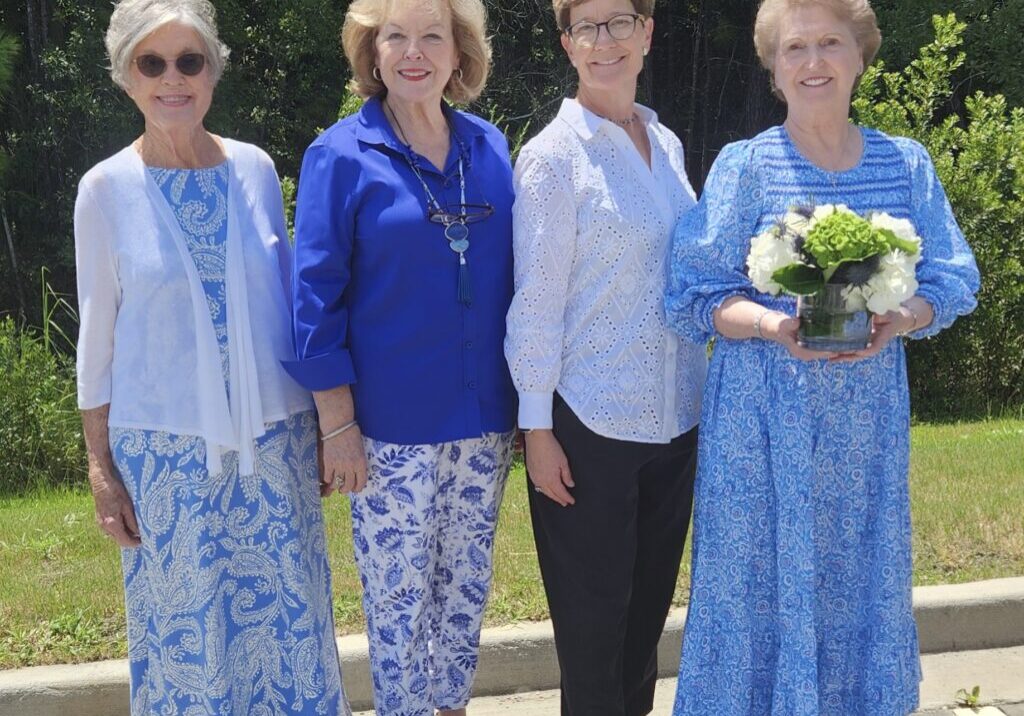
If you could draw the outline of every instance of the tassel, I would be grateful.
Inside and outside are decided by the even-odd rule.
[[[459,302],[468,307],[472,304],[471,288],[467,262],[464,255],[460,254],[459,259],[458,298]]]

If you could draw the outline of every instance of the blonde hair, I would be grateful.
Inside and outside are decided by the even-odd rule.
[[[559,30],[563,31],[568,27],[571,13],[571,9],[589,0],[552,0],[553,8],[557,25]],[[653,15],[656,0],[631,0],[633,6],[636,13],[650,19]]]
[[[754,41],[756,50],[761,63],[769,72],[774,72],[774,61],[778,46],[781,20],[785,13],[792,8],[811,5],[819,5],[830,9],[841,20],[850,25],[861,52],[865,69],[873,62],[881,44],[882,36],[878,26],[876,16],[868,0],[763,0],[757,14],[754,33]]]
[[[155,31],[169,23],[176,22],[191,27],[197,34],[205,46],[206,59],[212,80],[216,85],[222,74],[230,51],[218,37],[215,8],[208,0],[120,0],[114,8],[105,37],[105,43],[110,62],[110,71],[113,81],[123,89],[128,90],[130,84],[132,56],[138,44]]]
[[[446,8],[450,11],[454,41],[459,54],[458,71],[453,72],[444,90],[444,96],[453,103],[466,104],[476,99],[483,91],[491,68],[492,48],[486,33],[486,10],[481,0],[422,0],[431,4],[439,14]],[[380,28],[386,21],[391,8],[400,0],[353,0],[348,8],[342,31],[342,46],[352,72],[349,89],[360,97],[368,98],[383,94],[387,89],[382,81],[374,77],[376,52],[375,43]]]

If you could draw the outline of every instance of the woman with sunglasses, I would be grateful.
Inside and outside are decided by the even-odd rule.
[[[523,148],[515,170],[514,230],[516,293],[508,319],[506,353],[519,397],[519,427],[526,432],[526,457],[535,540],[553,622],[561,674],[562,714],[577,716],[631,716],[651,712],[657,675],[656,650],[674,591],[690,513],[700,389],[706,365],[704,348],[679,339],[665,324],[663,301],[670,236],[675,223],[694,203],[679,139],[659,123],[653,111],[635,103],[638,77],[652,42],[654,0],[553,0],[563,46],[580,78],[576,98],[564,100],[557,118]]]
[[[314,391],[323,437],[326,488],[350,495],[355,549],[367,622],[377,714],[462,714],[468,701],[476,667],[480,627],[490,587],[494,532],[511,454],[516,398],[503,354],[504,320],[512,295],[511,170],[507,145],[501,132],[476,116],[452,109],[445,100],[465,104],[482,92],[491,61],[481,0],[355,0],[349,5],[341,37],[353,76],[351,90],[367,100],[359,112],[328,129],[307,150],[301,171],[296,208],[295,339],[299,361],[287,366],[295,379]]]
[[[342,687],[331,607],[331,583],[320,504],[315,417],[311,396],[285,373],[279,361],[293,355],[289,315],[290,253],[279,184],[272,161],[259,148],[210,134],[202,125],[229,51],[217,37],[214,8],[204,0],[122,0],[114,8],[106,38],[113,79],[132,98],[145,119],[145,131],[129,146],[90,170],[81,181],[74,218],[81,323],[78,350],[78,388],[98,524],[123,548],[132,716],[169,713],[280,713],[343,716],[350,713]]]

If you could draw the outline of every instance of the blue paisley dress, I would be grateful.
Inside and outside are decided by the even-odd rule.
[[[331,606],[331,581],[318,488],[315,415],[307,411],[270,425],[257,443],[255,476],[240,477],[236,453],[227,454],[222,474],[210,476],[205,467],[205,442],[199,437],[142,429],[110,428],[110,444],[115,463],[131,496],[141,531],[142,546],[122,551],[127,613],[132,716],[272,716],[288,714],[344,716],[350,713],[342,688]],[[225,289],[228,164],[197,170],[150,169],[179,222],[204,287],[219,343],[226,390],[229,362]]]
[[[762,340],[732,340],[717,337],[705,387],[695,499],[692,584],[674,715],[722,713],[734,716],[903,716],[916,708],[920,675],[916,630],[911,607],[912,567],[908,475],[910,418],[904,345],[895,339],[876,357],[851,364],[796,361],[780,345]],[[935,322],[912,337],[921,338],[937,333],[974,308],[979,279],[975,263],[924,148],[913,142],[865,129],[862,161],[850,171],[828,174],[801,157],[783,128],[776,127],[751,140],[726,146],[712,169],[700,205],[683,218],[675,236],[667,310],[675,330],[699,342],[713,337],[713,311],[734,294],[793,315],[795,300],[757,293],[745,273],[750,241],[795,204],[845,203],[857,212],[882,211],[913,221],[924,242],[918,293],[935,308]]]

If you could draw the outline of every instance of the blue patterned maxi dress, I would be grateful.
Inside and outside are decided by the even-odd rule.
[[[255,476],[240,477],[236,453],[227,454],[221,475],[210,475],[205,468],[205,444],[202,438],[151,430],[110,428],[110,443],[115,463],[132,498],[141,533],[142,547],[123,550],[131,687],[131,716],[272,716],[288,714],[342,716],[350,713],[343,693],[331,607],[331,582],[318,489],[315,416],[309,411],[270,425],[257,443]],[[226,256],[228,164],[207,170],[149,169],[178,220],[204,287],[220,348],[225,382],[229,373],[225,280]]]
[[[780,345],[762,340],[733,340],[717,337],[705,389],[695,500],[692,586],[674,715],[693,716],[716,713],[734,716],[904,716],[916,707],[920,677],[916,630],[911,607],[911,534],[908,486],[909,408],[904,345],[895,339],[875,358],[848,364],[798,361]],[[800,156],[783,128],[726,147],[712,169],[700,205],[683,219],[676,233],[667,308],[674,329],[700,342],[713,336],[713,311],[727,298],[737,294],[793,315],[795,300],[757,293],[745,273],[750,240],[796,203],[845,203],[858,213],[876,209],[913,221],[924,242],[918,293],[935,308],[935,322],[913,337],[931,336],[974,308],[978,281],[977,268],[925,150],[916,143],[864,129],[865,150],[858,166],[843,173],[823,172]]]

